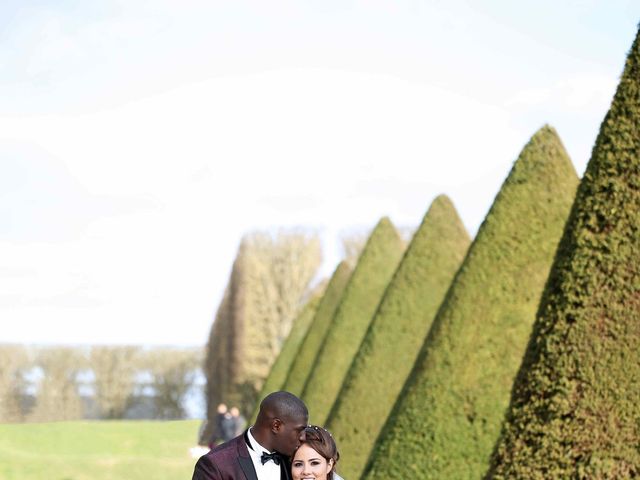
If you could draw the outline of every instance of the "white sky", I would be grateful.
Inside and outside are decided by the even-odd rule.
[[[339,259],[339,235],[347,229],[371,227],[385,214],[398,226],[417,226],[436,194],[450,195],[470,233],[475,233],[517,155],[533,133],[546,122],[556,127],[579,173],[583,172],[600,124],[606,112],[640,20],[640,2],[635,0],[437,1],[176,1],[162,0],[44,1],[4,0],[0,8],[0,341],[79,344],[110,343],[204,345],[241,236],[250,230],[294,226],[313,228],[322,235],[325,251],[324,273],[329,274]]]

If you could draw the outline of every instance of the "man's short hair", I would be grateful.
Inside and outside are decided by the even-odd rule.
[[[304,402],[292,393],[285,391],[278,391],[270,394],[265,397],[260,404],[260,412],[266,414],[272,418],[277,417],[283,419],[301,418],[300,417],[308,418],[308,410]]]

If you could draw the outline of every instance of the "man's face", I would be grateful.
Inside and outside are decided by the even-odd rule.
[[[308,418],[305,416],[300,416],[297,418],[287,418],[282,420],[276,436],[276,441],[275,450],[284,455],[291,457],[298,446],[300,445],[304,430],[307,425]]]

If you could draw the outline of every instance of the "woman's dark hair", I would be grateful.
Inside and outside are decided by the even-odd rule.
[[[332,460],[333,467],[327,476],[327,480],[333,480],[333,473],[336,469],[336,464],[340,456],[333,438],[327,430],[320,426],[310,425],[304,429],[305,438],[302,444],[305,444],[312,448],[328,461]]]

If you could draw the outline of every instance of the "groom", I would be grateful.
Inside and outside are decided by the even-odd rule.
[[[304,403],[296,396],[286,391],[278,391],[268,395],[262,400],[255,424],[241,435],[216,447],[200,458],[196,464],[192,480],[291,480],[288,457],[292,456],[295,450],[304,439],[304,430],[308,421],[308,410]]]

